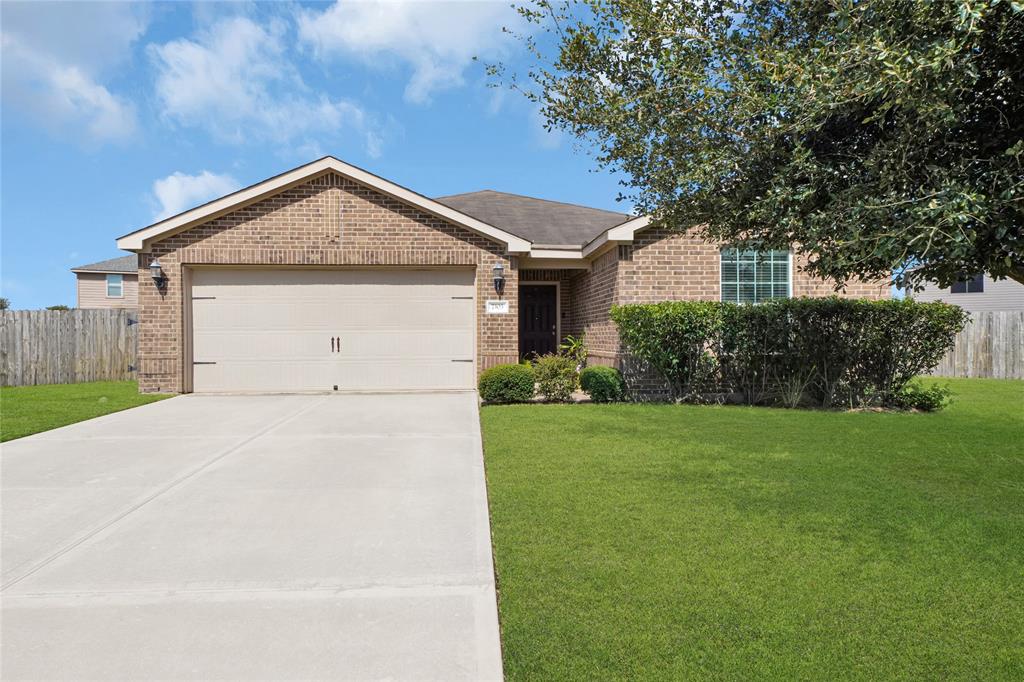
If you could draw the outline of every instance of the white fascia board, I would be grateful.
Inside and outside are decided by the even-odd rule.
[[[651,216],[642,216],[627,221],[609,229],[584,246],[581,253],[584,258],[591,256],[607,245],[612,245],[632,242],[636,233],[648,227],[651,221]]]
[[[581,249],[556,249],[532,248],[529,253],[530,257],[536,258],[553,259],[559,259],[582,260],[583,256]]]
[[[262,182],[118,238],[117,245],[120,249],[137,252],[146,250],[150,242],[187,229],[202,221],[207,220],[288,188],[326,171],[334,171],[357,182],[506,245],[508,253],[528,253],[532,245],[529,241],[462,213],[385,179],[332,157],[326,157],[274,177]]]

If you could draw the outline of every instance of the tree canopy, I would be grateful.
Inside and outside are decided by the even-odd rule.
[[[852,278],[893,279],[899,285],[919,286],[927,279],[944,286],[982,271],[1024,281],[1024,3],[1014,0],[587,0],[583,2],[536,1],[516,9],[533,26],[519,35],[536,59],[525,78],[498,65],[490,71],[537,101],[548,124],[592,143],[599,166],[623,172],[623,197],[664,224],[682,229],[699,225],[708,239],[767,248],[792,248],[809,256],[809,271],[842,283]]]

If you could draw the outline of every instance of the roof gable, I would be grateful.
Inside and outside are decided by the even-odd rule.
[[[118,238],[118,248],[137,252],[147,250],[150,244],[173,235],[307,181],[325,172],[332,171],[359,183],[505,245],[509,253],[527,253],[531,248],[528,240],[486,222],[332,157],[325,157],[318,160],[189,210]]]

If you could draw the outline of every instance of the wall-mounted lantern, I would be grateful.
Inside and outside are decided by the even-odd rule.
[[[493,266],[493,282],[495,291],[499,297],[503,294],[505,286],[504,266],[500,261]]]
[[[162,290],[167,283],[167,279],[158,260],[154,258],[151,262],[149,267],[152,279],[158,290]]]

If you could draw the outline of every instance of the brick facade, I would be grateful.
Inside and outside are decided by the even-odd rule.
[[[279,193],[154,243],[149,254],[139,255],[140,286],[139,390],[180,392],[187,389],[185,313],[189,304],[182,281],[189,265],[316,266],[460,266],[476,268],[477,304],[477,369],[518,360],[517,273],[514,260],[505,255],[502,245],[330,172]],[[491,268],[499,260],[507,267],[505,296],[510,302],[510,315],[484,315],[485,300],[494,297]],[[152,258],[158,258],[168,279],[166,288],[159,293],[149,280],[148,265]]]
[[[216,265],[354,267],[442,266],[475,268],[477,293],[477,371],[518,359],[518,281],[558,282],[560,287],[560,328],[562,336],[585,334],[592,364],[622,365],[623,361],[617,333],[608,313],[613,304],[675,300],[718,300],[720,296],[719,248],[702,240],[695,232],[677,233],[655,228],[639,233],[633,244],[614,246],[595,258],[588,269],[518,270],[517,258],[505,255],[505,246],[329,171],[264,199],[238,208],[154,243],[149,253],[139,255],[140,361],[139,390],[181,392],[189,389],[188,276],[191,266]],[[486,300],[494,297],[491,268],[498,262],[505,264],[509,315],[487,315],[484,310]],[[792,275],[794,296],[831,295],[832,287],[801,272],[796,261]],[[840,295],[877,298],[889,295],[885,287],[855,282]],[[157,257],[169,281],[159,292],[149,279],[148,264]]]
[[[639,233],[632,244],[614,247],[595,259],[589,270],[523,271],[523,278],[556,280],[562,283],[563,297],[568,293],[570,312],[562,311],[562,334],[585,335],[591,364],[621,366],[623,360],[617,331],[610,319],[609,310],[613,304],[643,303],[671,300],[719,300],[721,295],[720,278],[720,249],[718,245],[704,241],[695,230],[681,233],[661,228],[653,228]],[[812,277],[801,270],[804,259],[796,255],[793,262],[792,296],[826,296],[835,294],[846,297],[880,299],[889,297],[888,286],[863,282],[852,282],[840,293],[829,283]]]

